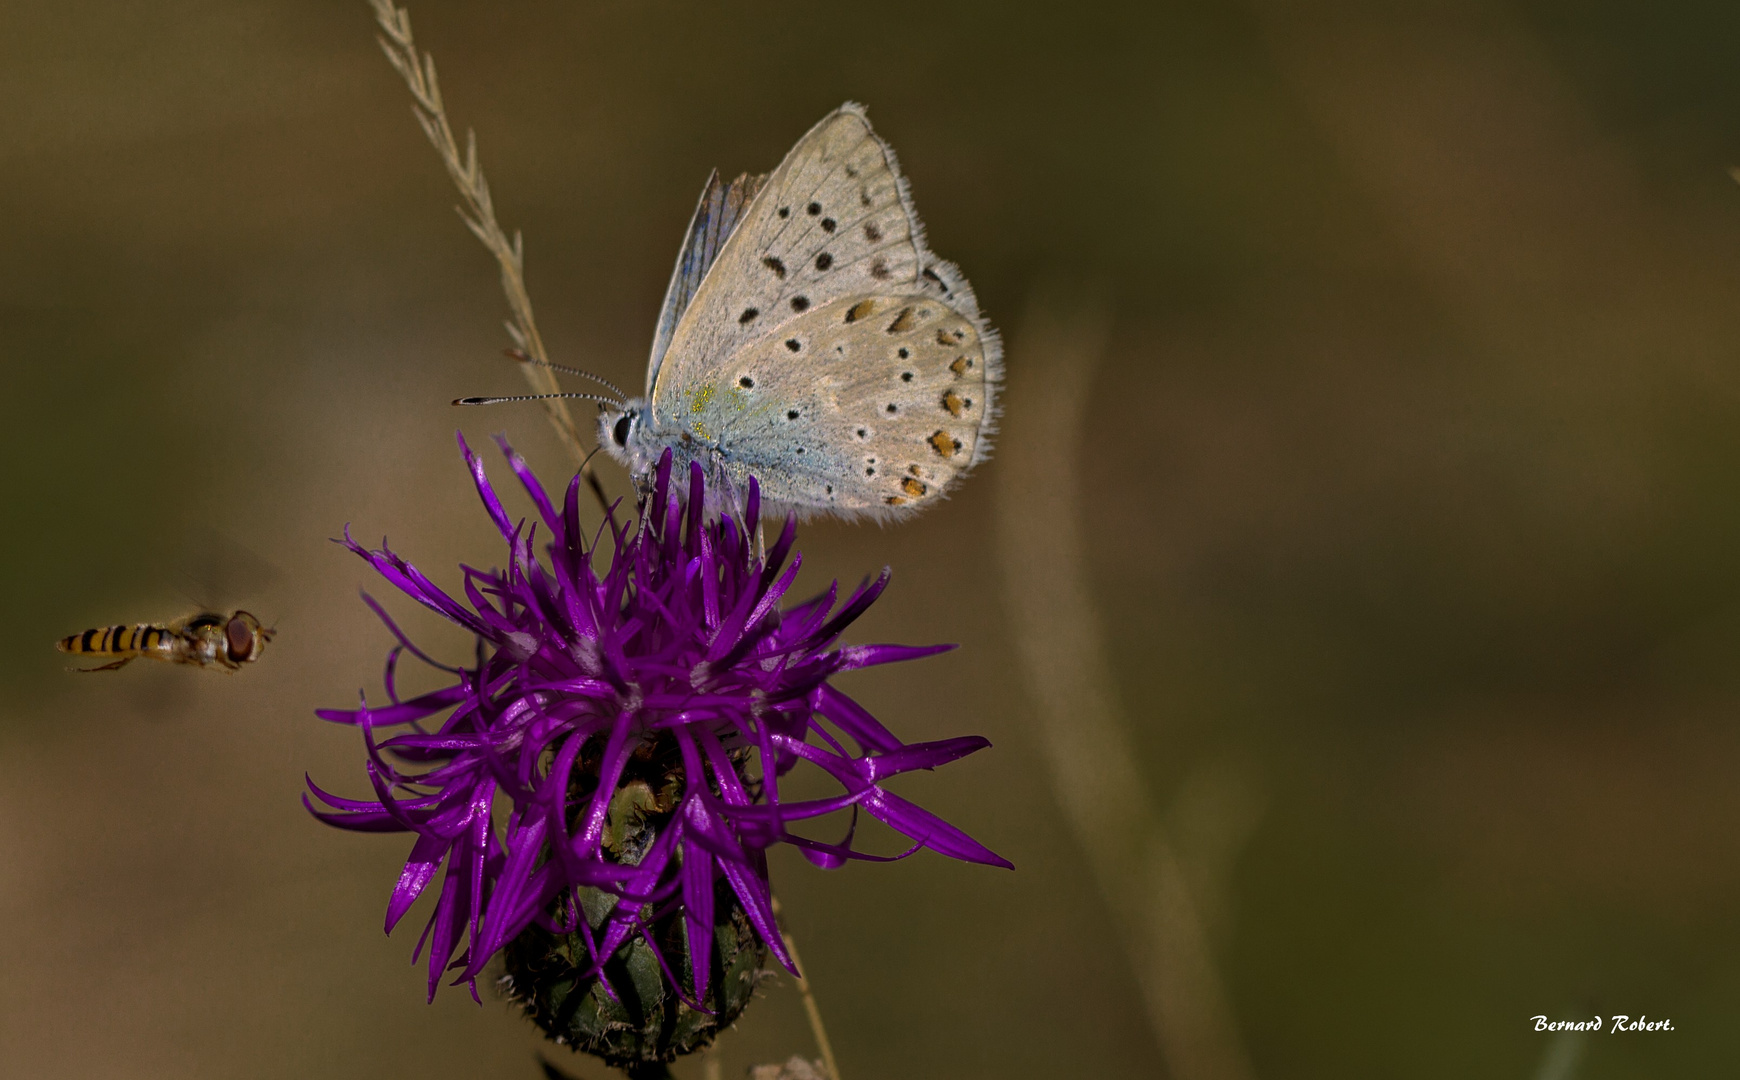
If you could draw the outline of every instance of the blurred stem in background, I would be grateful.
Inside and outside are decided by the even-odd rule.
[[[1225,876],[1260,812],[1260,798],[1235,770],[1198,766],[1185,777],[1171,814],[1163,819],[1157,799],[1135,764],[1139,759],[1112,689],[1113,677],[1089,590],[1078,448],[1093,378],[1106,346],[1110,317],[1103,309],[1032,303],[1014,346],[998,473],[999,546],[1013,631],[1057,798],[1100,892],[1118,923],[1156,1040],[1173,1080],[1248,1080],[1253,1074],[1212,955],[1209,930],[1221,916]],[[1170,824],[1192,827],[1197,844],[1180,845]]]
[[[1564,1031],[1555,1033],[1549,1037],[1542,1059],[1535,1074],[1535,1080],[1573,1080],[1586,1050],[1586,1041],[1590,1036],[1584,1033]]]

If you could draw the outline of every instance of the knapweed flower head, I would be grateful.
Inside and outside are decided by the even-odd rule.
[[[764,556],[757,539],[758,493],[752,480],[740,515],[708,516],[704,474],[694,465],[683,500],[676,499],[668,452],[637,523],[608,518],[609,565],[579,527],[580,476],[573,478],[559,511],[521,457],[501,445],[548,533],[509,518],[477,458],[460,440],[479,495],[510,549],[505,570],[463,569],[463,603],[395,553],[343,541],[398,589],[473,634],[480,643],[476,667],[443,667],[416,649],[374,600],[367,600],[399,641],[386,662],[387,704],[318,714],[361,729],[374,799],[346,800],[309,782],[317,817],[342,829],[413,832],[413,849],[387,906],[389,932],[440,875],[439,893],[423,936],[431,999],[444,972],[471,986],[497,953],[507,956],[509,989],[551,1034],[615,1061],[663,1059],[699,1047],[746,1003],[763,948],[792,967],[774,919],[765,850],[791,843],[819,867],[885,857],[856,850],[851,827],[838,842],[800,836],[794,824],[843,810],[868,813],[923,847],[966,861],[1011,865],[952,825],[884,788],[891,776],[945,764],[988,745],[980,736],[907,745],[828,680],[839,672],[928,656],[951,646],[839,645],[840,635],[887,587],[888,570],[838,603],[838,586],[809,601],[781,608],[801,563],[791,519]],[[454,675],[453,685],[402,700],[394,685],[395,664],[405,651]],[[821,771],[839,790],[826,798],[787,798],[781,783],[800,764]],[[683,1013],[649,1033],[642,1013],[668,995]],[[598,1033],[641,1024],[626,1044]]]

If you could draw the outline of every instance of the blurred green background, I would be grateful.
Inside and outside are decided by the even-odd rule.
[[[1656,1077],[1725,1073],[1740,1052],[1740,228],[1740,6],[1696,2],[969,4],[422,3],[411,10],[458,125],[476,127],[503,225],[525,230],[531,296],[554,355],[636,387],[679,236],[708,169],[764,171],[842,99],[861,100],[901,156],[936,250],[961,264],[1010,342],[1010,429],[1078,442],[1090,581],[1142,769],[1164,803],[1202,771],[1239,777],[1245,825],[1228,857],[1214,948],[1239,1040],[1258,1077]],[[514,391],[495,267],[450,212],[454,197],[357,2],[13,3],[0,15],[0,346],[5,394],[0,591],[0,1072],[29,1077],[534,1077],[538,1039],[500,1001],[447,990],[431,1008],[408,961],[421,916],[386,939],[379,923],[408,841],[334,832],[298,807],[303,772],[348,795],[364,793],[359,740],[312,715],[377,687],[387,637],[355,596],[364,566],[325,541],[349,522],[451,583],[456,563],[500,560],[451,439],[506,430],[548,476],[568,466],[536,410],[456,414],[455,395]],[[908,740],[986,733],[996,748],[900,787],[1015,861],[1013,875],[929,856],[826,874],[782,853],[773,865],[848,1079],[1164,1076],[1118,931],[1057,808],[1000,592],[996,459],[948,504],[896,529],[816,524],[802,534],[810,585],[894,565],[896,582],[854,640],[961,641],[950,656],[850,679],[847,687]],[[142,665],[108,676],[70,676],[51,642],[92,624],[179,616],[195,601],[245,603],[281,630],[259,667],[233,677]],[[1023,384],[1021,322],[1044,294],[1097,298],[1114,319],[1083,431],[1047,423],[1045,386]],[[724,1075],[810,1048],[795,991],[780,981],[722,1044]],[[1671,1017],[1675,1032],[1552,1043],[1528,1018]],[[415,634],[458,656],[466,642],[397,602]],[[224,580],[225,597],[190,597],[186,577]]]

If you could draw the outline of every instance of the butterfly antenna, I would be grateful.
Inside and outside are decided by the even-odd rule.
[[[605,405],[619,407],[623,402],[597,395],[578,392],[561,392],[557,393],[484,397],[467,397],[454,399],[452,404],[456,406],[470,406],[555,399],[581,399],[593,401]]]
[[[601,377],[584,370],[557,364],[533,357],[521,349],[504,349],[504,355],[519,362],[540,366],[554,371],[587,379],[604,387],[616,394],[618,399],[616,405],[627,401],[627,395],[617,386]]]

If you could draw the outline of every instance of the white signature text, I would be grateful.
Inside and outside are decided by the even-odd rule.
[[[1605,1030],[1610,1033],[1672,1031],[1674,1027],[1671,1020],[1651,1020],[1642,1015],[1635,1018],[1625,1015],[1616,1015],[1606,1018],[1595,1016],[1587,1020],[1550,1020],[1544,1015],[1537,1015],[1531,1018],[1534,1030],[1538,1032],[1599,1032]]]

